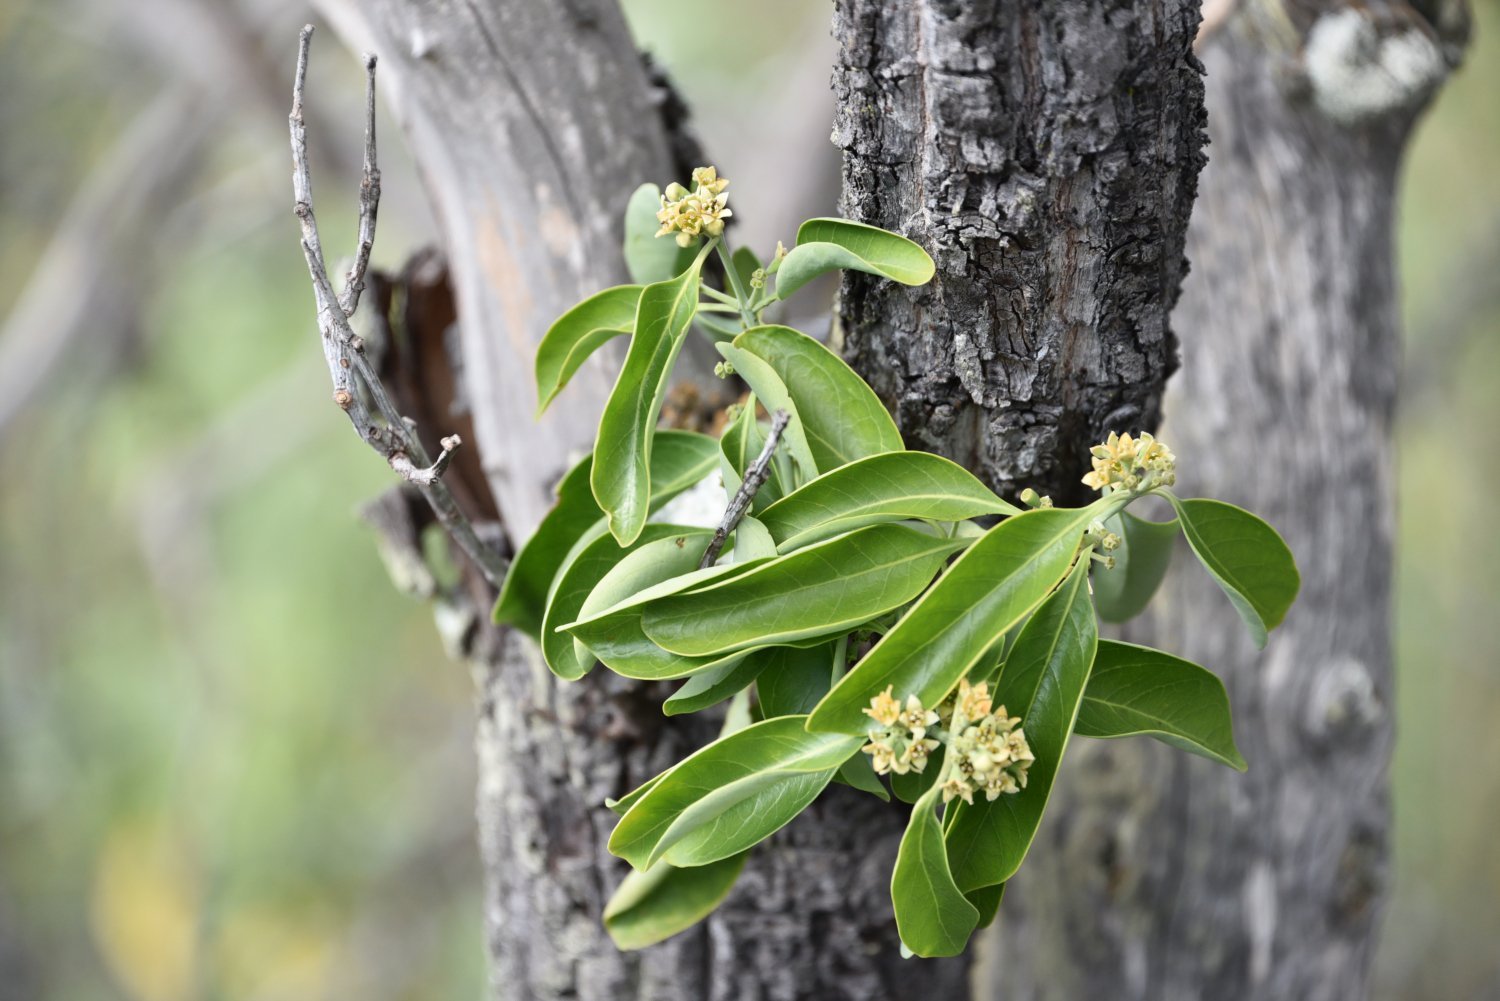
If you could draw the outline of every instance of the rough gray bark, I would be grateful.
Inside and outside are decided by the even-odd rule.
[[[1194,270],[1172,322],[1183,338],[1184,368],[1168,397],[1166,436],[1178,453],[1183,492],[1226,498],[1264,515],[1284,532],[1303,569],[1303,592],[1286,624],[1257,655],[1224,599],[1183,552],[1143,638],[1210,666],[1227,679],[1248,776],[1154,745],[1075,742],[1047,824],[1008,898],[980,978],[985,995],[1019,999],[1347,998],[1364,996],[1386,878],[1387,762],[1390,746],[1391,423],[1398,355],[1390,218],[1400,153],[1413,117],[1445,73],[1462,30],[1457,6],[1244,3],[1217,6],[1218,28],[1205,47],[1211,148],[1187,248]],[[1180,232],[1126,243],[1127,255],[1110,254],[1108,198],[1079,213],[1074,175],[1090,181],[1089,158],[1046,157],[1039,185],[1016,136],[1015,96],[1028,93],[1030,60],[994,64],[995,91],[973,98],[977,6],[866,4],[845,0],[844,141],[849,210],[936,243],[940,279],[931,292],[867,295],[864,282],[845,285],[844,318],[853,359],[884,386],[916,441],[943,445],[920,425],[953,409],[990,425],[977,447],[960,424],[956,448],[1002,485],[1081,474],[1080,448],[1109,428],[1150,427],[1161,370],[1125,391],[1140,410],[1109,415],[1089,403],[1105,364],[1117,339],[1132,350],[1142,305],[1155,307],[1149,330],[1163,329],[1179,269]],[[1108,94],[1088,111],[1048,123],[1051,150],[1076,148],[1054,130],[1104,134],[1160,93],[1160,84],[1096,85],[1132,45],[1131,24],[1158,40],[1167,24],[1182,63],[1194,16],[1186,3],[1050,6],[1051,14],[1013,12],[1022,52],[1072,50],[1080,73],[1069,95]],[[1122,161],[1156,150],[1164,165],[1134,175],[1136,197],[1184,210],[1191,181],[1169,167],[1189,162],[1183,133],[1165,129]],[[1015,174],[1048,194],[1037,202],[1053,230],[989,233],[1014,218],[1025,186],[1006,183]],[[992,366],[972,363],[975,329],[997,347]],[[1093,321],[1092,349],[1056,335]],[[1125,262],[1126,307],[1117,304],[1114,262]],[[1005,117],[970,119],[972,110],[998,103]],[[1123,61],[1139,74],[1153,64],[1138,51]],[[1078,280],[1065,249],[1077,246],[1085,280]],[[995,196],[974,201],[974,172]],[[1154,261],[1157,287],[1135,265]],[[1019,278],[1026,294],[998,295]],[[1042,418],[1077,411],[1071,424]]]
[[[405,333],[421,370],[413,379],[388,374],[424,431],[472,418],[484,468],[465,468],[461,449],[449,477],[472,516],[483,516],[490,496],[512,539],[525,538],[550,503],[550,489],[573,451],[589,446],[614,370],[608,360],[589,366],[540,425],[533,422],[532,350],[549,322],[580,297],[621,280],[618,219],[630,191],[642,181],[686,176],[672,155],[671,107],[656,99],[613,0],[574,0],[568,3],[387,0],[321,0],[320,6],[351,45],[374,51],[438,213],[456,297],[458,386],[431,383],[454,310],[409,295]],[[839,788],[753,856],[736,892],[705,925],[644,953],[620,954],[603,933],[599,914],[625,869],[604,848],[614,817],[603,806],[713,737],[712,722],[667,721],[658,706],[670,689],[626,682],[601,671],[579,684],[557,684],[528,642],[479,623],[494,595],[478,586],[459,609],[445,600],[443,622],[474,665],[480,694],[478,819],[487,878],[487,920],[495,997],[662,1001],[898,998],[929,989],[955,999],[966,996],[967,960],[922,965],[900,959],[888,895],[889,874],[904,821],[901,812]]]
[[[1175,362],[1175,342],[1167,321],[1184,273],[1183,240],[1202,158],[1202,79],[1190,48],[1199,16],[1192,0],[1122,0],[1083,4],[937,0],[839,0],[835,28],[841,50],[834,80],[839,103],[834,139],[845,151],[843,214],[907,233],[925,245],[937,261],[937,278],[924,288],[908,289],[854,275],[844,285],[841,313],[845,354],[891,406],[910,445],[942,453],[978,472],[1009,497],[1028,485],[1063,502],[1080,497],[1087,445],[1109,428],[1153,426],[1158,419],[1162,387]]]

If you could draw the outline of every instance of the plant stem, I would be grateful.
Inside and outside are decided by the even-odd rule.
[[[727,239],[721,237],[717,249],[738,303],[743,324],[748,329],[756,324],[755,314],[751,307],[751,300],[743,286],[732,259],[732,255],[728,248]]]

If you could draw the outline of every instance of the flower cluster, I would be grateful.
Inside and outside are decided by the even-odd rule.
[[[1175,457],[1168,447],[1146,432],[1136,438],[1111,432],[1106,442],[1091,449],[1093,471],[1083,477],[1084,484],[1107,494],[1120,490],[1139,492],[1175,483]]]
[[[929,728],[938,722],[938,713],[924,708],[915,694],[909,695],[904,707],[892,694],[892,685],[871,700],[871,707],[864,710],[875,725],[868,730],[869,743],[862,750],[873,757],[872,764],[877,774],[895,773],[904,775],[910,772],[920,773],[925,769],[930,753],[939,746],[939,741],[926,735]]]
[[[987,800],[992,801],[1002,794],[1015,793],[1026,786],[1027,772],[1034,758],[1017,717],[1008,717],[1005,706],[993,707],[986,682],[971,687],[965,679],[961,683],[954,703],[949,744],[951,764],[941,788],[944,803],[957,797],[972,805],[974,792],[983,791]]]
[[[659,237],[675,233],[678,246],[687,247],[703,233],[715,238],[723,233],[724,221],[734,213],[726,207],[728,179],[718,177],[715,166],[696,168],[692,173],[692,190],[674,182],[669,185],[661,197],[661,208],[656,216],[662,227],[655,235]]]
[[[948,760],[941,775],[941,792],[945,803],[957,797],[972,805],[975,792],[983,792],[988,800],[1023,789],[1033,757],[1018,718],[1008,717],[1004,707],[993,708],[986,682],[971,687],[964,679],[956,692],[936,710],[925,708],[915,694],[908,696],[904,705],[894,697],[892,685],[871,700],[871,706],[863,711],[873,720],[863,752],[871,755],[876,774],[921,773],[940,742],[928,732],[942,733],[949,746]]]

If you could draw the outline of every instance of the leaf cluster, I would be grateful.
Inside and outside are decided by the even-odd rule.
[[[701,920],[727,895],[752,848],[794,819],[832,782],[914,804],[891,879],[893,909],[904,947],[918,956],[954,955],[996,914],[1004,889],[1031,847],[1069,738],[1146,735],[1243,771],[1224,685],[1207,669],[1158,650],[1099,639],[1099,620],[1120,621],[1141,612],[1162,580],[1180,534],[1261,644],[1293,603],[1299,580],[1290,552],[1272,528],[1243,510],[1215,500],[1178,498],[1165,490],[1107,494],[1085,508],[1017,507],[945,457],[907,450],[890,415],[870,387],[827,347],[800,331],[764,320],[780,301],[821,273],[848,268],[911,286],[932,279],[934,263],[921,247],[897,234],[839,219],[811,219],[767,268],[747,249],[730,253],[721,236],[684,249],[653,236],[659,191],[647,184],[627,207],[625,254],[636,283],[599,292],[568,311],[548,330],[535,359],[538,395],[545,409],[592,352],[617,335],[631,339],[625,361],[604,409],[594,450],[562,479],[552,512],[517,556],[495,608],[495,618],[536,639],[549,668],[562,679],[577,680],[598,665],[629,678],[681,681],[662,709],[672,715],[732,703],[721,736],[610,806],[620,817],[608,847],[634,867],[605,911],[605,924],[621,949],[648,946]],[[939,780],[954,767],[940,746],[922,770],[877,777],[865,748],[872,700],[885,691],[935,709],[962,685],[986,684],[995,704],[1019,719],[1034,757],[1023,789],[996,798],[946,799]],[[720,437],[657,428],[662,402],[683,342],[694,330],[710,339],[749,394]],[[734,529],[732,549],[700,569],[711,529],[654,520],[670,499],[708,479],[735,492],[770,434],[766,413],[789,415],[767,479]],[[1177,516],[1160,524],[1126,510],[1146,492],[1165,496]],[[714,289],[705,279],[705,260],[719,252],[731,289]]]

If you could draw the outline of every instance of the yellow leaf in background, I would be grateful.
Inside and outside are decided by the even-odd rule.
[[[219,921],[211,952],[215,986],[221,989],[223,997],[253,999],[257,1001],[307,1001],[328,996],[331,968],[336,964],[339,929],[320,916],[307,914],[302,908],[256,905],[233,908]]]
[[[98,855],[91,909],[93,933],[106,964],[120,985],[138,1001],[183,1001],[193,995],[196,972],[199,886],[196,872],[181,844],[155,821],[124,821],[116,825],[107,835]]]

